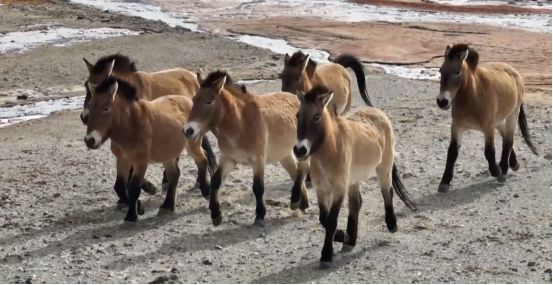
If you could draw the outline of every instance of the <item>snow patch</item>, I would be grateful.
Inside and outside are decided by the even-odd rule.
[[[75,97],[65,98],[39,102],[27,105],[21,105],[4,108],[0,108],[0,128],[26,121],[45,117],[51,114],[51,113],[66,110],[70,110],[82,108],[85,96],[79,96]]]
[[[78,29],[59,27],[47,28],[44,30],[39,30],[20,32],[12,32],[0,35],[0,53],[5,53],[14,52],[21,53],[29,49],[45,45],[66,46],[76,43],[89,41],[97,39],[131,35],[138,35],[139,32],[123,29],[106,28],[84,29]]]

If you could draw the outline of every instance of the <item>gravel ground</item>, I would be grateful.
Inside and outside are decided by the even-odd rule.
[[[501,184],[489,176],[483,153],[484,143],[482,134],[470,133],[464,137],[451,192],[447,194],[436,193],[448,148],[450,115],[434,106],[438,83],[403,79],[368,71],[367,83],[371,100],[391,117],[397,136],[397,162],[405,184],[419,206],[419,212],[411,213],[397,198],[395,203],[399,229],[394,235],[387,232],[384,221],[383,201],[374,178],[361,186],[364,200],[360,218],[360,238],[353,253],[337,253],[334,269],[324,271],[317,269],[324,232],[319,224],[315,193],[309,189],[311,206],[306,215],[300,217],[288,209],[289,192],[292,183],[279,165],[268,166],[266,178],[267,225],[264,229],[253,227],[255,201],[251,190],[252,170],[242,167],[234,170],[223,184],[221,198],[224,223],[216,228],[212,226],[206,202],[197,190],[189,190],[195,181],[195,168],[191,159],[183,155],[176,214],[168,217],[156,217],[164,195],[141,195],[147,211],[136,227],[123,226],[124,212],[116,211],[114,194],[115,162],[107,144],[97,151],[88,151],[82,140],[85,130],[76,111],[58,113],[46,118],[0,129],[0,282],[99,283],[163,282],[352,283],[466,282],[471,283],[551,283],[551,106],[530,105],[526,109],[531,133],[541,153],[539,157],[533,155],[517,133],[515,148],[521,164],[520,170],[510,174],[506,183]],[[280,59],[267,51],[244,46],[223,38],[172,29],[136,18],[109,15],[111,21],[104,26],[142,29],[150,25],[163,33],[149,32],[139,36],[107,39],[60,48],[44,47],[19,55],[0,55],[0,75],[5,77],[0,93],[13,88],[22,88],[82,85],[86,72],[80,57],[96,58],[113,50],[131,54],[146,71],[173,66],[205,69],[226,68],[238,79],[274,77],[280,68]],[[96,10],[65,4],[21,7],[35,17],[77,27],[95,26]],[[271,81],[251,86],[251,91],[264,92],[280,89],[279,82]],[[147,177],[160,184],[160,165],[149,167]],[[345,228],[347,208],[345,204],[338,225]],[[9,15],[18,11],[0,6],[0,14]],[[355,93],[354,108],[362,105],[359,95]],[[19,26],[14,16],[7,28]],[[85,16],[80,20],[73,19],[79,13]]]

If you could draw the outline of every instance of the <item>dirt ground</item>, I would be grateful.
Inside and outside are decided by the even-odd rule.
[[[403,79],[368,70],[367,84],[372,102],[386,111],[394,124],[397,140],[397,163],[406,185],[420,209],[413,214],[397,198],[395,202],[399,230],[393,234],[386,232],[383,201],[374,178],[362,185],[363,204],[360,220],[360,236],[357,247],[350,253],[339,253],[340,245],[334,245],[337,252],[334,268],[325,271],[317,269],[324,232],[318,221],[318,209],[313,189],[309,190],[311,206],[305,216],[299,217],[287,209],[292,183],[279,165],[269,165],[266,174],[267,223],[264,229],[252,226],[255,210],[251,170],[243,167],[234,170],[223,184],[221,196],[224,223],[218,227],[212,227],[206,202],[197,190],[189,190],[195,182],[195,168],[191,159],[182,155],[177,212],[169,217],[156,217],[164,195],[141,195],[147,211],[136,227],[123,226],[125,212],[115,211],[115,162],[107,144],[97,151],[87,150],[83,140],[85,132],[77,111],[63,112],[45,118],[0,129],[0,283],[37,283],[145,283],[149,282],[258,283],[436,283],[551,283],[551,104],[530,104],[526,109],[530,130],[541,154],[534,157],[517,132],[515,148],[521,164],[519,172],[511,172],[506,183],[501,184],[489,176],[483,153],[484,142],[481,134],[469,133],[464,138],[452,186],[453,191],[447,194],[436,193],[448,148],[450,115],[435,106],[438,83]],[[138,60],[138,67],[149,71],[178,65],[207,71],[225,67],[236,79],[271,78],[281,69],[282,57],[220,37],[170,29],[159,23],[102,13],[96,10],[68,4],[56,3],[10,9],[0,5],[0,16],[7,20],[0,28],[10,31],[25,23],[54,21],[70,27],[104,26],[148,30],[142,35],[101,40],[64,47],[43,47],[21,54],[0,55],[0,93],[14,89],[81,85],[87,72],[81,60],[83,56],[94,58],[115,51],[131,54]],[[278,80],[251,85],[250,90],[261,93],[280,89]],[[159,184],[161,180],[161,166],[152,165],[146,176]],[[339,228],[345,227],[347,208],[345,204],[339,222]],[[354,87],[354,109],[363,105]],[[106,16],[110,22],[97,21]],[[211,137],[216,152],[215,138]]]

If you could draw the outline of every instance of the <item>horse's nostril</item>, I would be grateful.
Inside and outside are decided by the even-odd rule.
[[[437,101],[436,101],[438,106],[441,108],[447,107],[449,103],[450,102],[446,99],[437,99]]]
[[[85,144],[89,147],[95,146],[94,145],[95,143],[94,138],[90,137],[85,137],[84,140]]]
[[[307,151],[306,147],[302,146],[298,148],[297,146],[294,146],[293,151],[295,155],[295,156],[300,158],[306,155]]]
[[[187,128],[185,132],[185,136],[189,137],[193,135],[194,133],[194,129],[192,128]]]

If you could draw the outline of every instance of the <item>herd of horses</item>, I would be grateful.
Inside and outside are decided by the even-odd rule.
[[[333,257],[333,242],[341,242],[345,250],[355,247],[358,233],[358,219],[362,201],[359,184],[376,174],[384,200],[385,222],[390,233],[398,230],[393,205],[394,191],[410,210],[417,210],[400,178],[395,162],[395,140],[392,123],[384,112],[372,106],[366,87],[362,62],[352,55],[341,55],[329,63],[317,63],[300,50],[292,55],[285,55],[281,91],[260,95],[250,93],[245,86],[235,83],[226,71],[215,71],[204,77],[182,68],[149,73],[139,71],[128,57],[118,54],[102,57],[94,65],[84,58],[89,74],[84,86],[87,92],[81,118],[87,129],[84,140],[88,148],[97,149],[109,138],[116,161],[117,173],[114,189],[118,197],[118,207],[129,207],[124,221],[134,223],[144,211],[139,199],[142,190],[153,195],[158,189],[144,178],[149,163],[162,163],[164,167],[162,188],[167,192],[158,214],[174,213],[180,172],[178,162],[184,148],[198,167],[197,185],[209,204],[213,226],[220,225],[223,219],[219,199],[219,190],[225,178],[238,164],[251,166],[253,171],[253,191],[256,201],[255,225],[263,226],[266,213],[264,198],[264,173],[266,164],[280,162],[293,181],[290,199],[290,209],[304,211],[309,207],[306,179],[310,178],[316,191],[320,213],[319,220],[326,232],[320,261],[321,268],[329,268]],[[478,130],[485,134],[485,154],[491,175],[501,182],[505,182],[508,169],[516,170],[520,167],[512,146],[517,122],[528,145],[536,155],[537,151],[530,138],[523,106],[524,85],[521,75],[512,67],[503,63],[478,65],[479,54],[465,43],[446,48],[440,72],[441,76],[437,105],[444,110],[452,108],[451,138],[445,170],[438,191],[449,191],[462,134],[467,130]],[[346,67],[354,71],[361,96],[367,106],[349,115],[352,99],[351,79]],[[336,228],[341,205],[347,196],[349,208],[346,230]],[[503,148],[499,165],[495,159],[494,138],[496,128],[503,138]],[[219,164],[206,135],[209,131],[215,136],[220,150]]]

